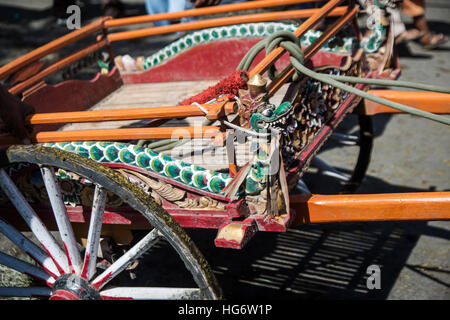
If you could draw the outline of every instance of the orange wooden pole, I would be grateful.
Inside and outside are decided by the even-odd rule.
[[[437,114],[450,114],[450,94],[430,92],[400,91],[390,90],[370,90],[369,93],[395,102],[403,104],[422,110]],[[383,113],[401,113],[401,111],[386,106],[378,103],[367,100],[365,100],[365,114],[372,115]]]
[[[324,33],[307,48],[305,49],[304,54],[305,61],[309,60],[322,46],[344,26],[351,20],[355,17],[358,10],[354,7],[337,21],[332,25],[326,29]],[[268,87],[269,97],[273,96],[282,86],[285,83],[291,78],[295,71],[291,64],[280,73],[279,77],[271,82]]]
[[[92,34],[101,30],[104,26],[104,22],[111,18],[109,17],[104,17],[78,30],[69,33],[49,43],[34,50],[7,64],[0,68],[0,80],[5,78],[11,74],[19,70],[28,64],[32,62],[40,59],[45,56],[58,50],[75,42]]]
[[[139,108],[107,110],[97,110],[89,111],[69,112],[47,113],[34,114],[28,117],[26,121],[30,125],[44,124],[67,123],[96,122],[108,121],[131,120],[158,119],[183,118],[193,116],[204,116],[204,112],[196,106],[192,105],[186,105],[184,106]],[[201,106],[207,110],[209,110],[216,105],[214,104],[205,104]]]
[[[22,92],[26,89],[30,87],[37,82],[54,73],[89,54],[98,50],[102,48],[107,45],[107,41],[108,40],[104,39],[100,41],[90,45],[79,51],[51,65],[35,75],[11,88],[9,91],[12,94],[17,94]]]
[[[233,12],[239,11],[282,6],[304,3],[318,2],[322,0],[266,0],[262,1],[250,1],[241,3],[221,5],[187,10],[177,12],[165,13],[150,15],[137,16],[110,20],[105,23],[105,27],[108,28],[129,25],[147,23],[164,20],[171,20],[189,17],[194,17],[199,16]]]
[[[303,10],[295,10],[279,12],[272,12],[256,14],[236,16],[212,19],[177,24],[166,26],[147,28],[136,30],[113,33],[108,34],[108,38],[109,42],[113,42],[138,38],[150,36],[170,33],[208,28],[222,26],[255,22],[261,22],[310,17],[312,15],[317,15],[322,9],[305,9]],[[346,12],[347,7],[338,7],[333,10],[329,9],[330,16],[340,16]],[[333,2],[340,2],[344,0],[330,0]]]
[[[341,10],[341,9],[345,10],[338,15],[344,14],[348,7],[339,7],[335,9],[336,6],[340,4],[343,0],[331,0],[320,9],[315,9],[315,12],[303,23],[293,33],[299,38],[305,34],[305,33],[328,15],[330,15],[338,9]],[[270,53],[256,66],[252,69],[249,73],[250,78],[257,74],[262,74],[267,71],[269,67],[273,65],[277,59],[281,57],[285,52],[284,48],[279,47]]]
[[[308,223],[360,222],[382,221],[423,220],[450,220],[450,192],[427,192],[425,193],[404,193],[382,194],[340,195],[313,195],[309,197],[304,195],[294,195],[290,197],[290,206],[296,210],[296,216],[293,222],[293,226]]]
[[[220,128],[215,126],[201,126],[199,127],[167,127],[145,128],[102,129],[96,130],[81,130],[40,132],[35,134],[31,139],[33,143],[58,142],[83,141],[117,141],[124,140],[147,139],[153,139],[204,138],[213,138],[220,133]],[[0,145],[20,144],[20,140],[8,135],[4,135],[0,137]]]

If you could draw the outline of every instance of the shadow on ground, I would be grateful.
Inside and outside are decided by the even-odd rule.
[[[235,298],[307,299],[386,299],[395,283],[398,276],[403,267],[410,268],[426,277],[441,284],[448,285],[424,272],[420,266],[409,266],[406,262],[421,235],[425,235],[450,240],[450,232],[441,228],[430,226],[425,222],[372,222],[368,223],[345,223],[301,226],[289,229],[286,233],[259,232],[242,251],[212,247],[212,242],[216,235],[216,231],[204,230],[190,230],[189,233],[212,266],[227,296]],[[427,191],[401,186],[389,185],[374,177],[367,177],[366,184],[387,192],[416,192]],[[366,284],[368,276],[367,268],[374,264],[381,267],[381,290],[369,290]],[[439,270],[446,273],[449,271]]]

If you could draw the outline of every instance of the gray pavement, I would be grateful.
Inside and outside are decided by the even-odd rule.
[[[243,251],[214,248],[213,242],[216,230],[189,230],[190,234],[211,264],[228,298],[312,299],[450,299],[450,222],[436,221],[430,222],[349,223],[345,224],[313,225],[294,228],[285,233],[258,233]],[[450,190],[450,151],[449,128],[433,122],[407,115],[376,115],[374,119],[375,139],[371,162],[366,178],[358,193],[414,192]],[[51,1],[22,1],[0,0],[0,66],[28,51],[53,39],[64,32],[52,25],[48,18]],[[446,86],[450,86],[450,43],[434,51],[426,51],[413,42],[399,47],[402,74],[401,79]],[[432,29],[450,35],[450,2],[443,0],[427,1],[427,18]],[[351,148],[338,148],[330,143],[324,147],[321,157],[342,170],[351,169],[354,164],[356,150]],[[119,53],[132,52],[136,56],[140,54],[136,48],[148,54],[166,42],[167,38],[154,38],[133,42],[126,46],[114,47]],[[368,290],[366,284],[367,276],[366,269],[373,264],[381,265],[381,290]],[[305,180],[314,192],[332,193],[335,189],[328,182],[311,173],[305,176]],[[143,0],[126,1],[129,11],[135,14],[144,14]],[[339,129],[348,132],[357,129],[355,119],[348,117]],[[93,1],[86,12],[88,17],[97,15],[99,11],[98,1]],[[147,281],[158,278],[147,273]],[[156,258],[145,258],[152,262],[161,262]],[[163,245],[155,251],[165,249]],[[158,257],[165,257],[163,252]]]

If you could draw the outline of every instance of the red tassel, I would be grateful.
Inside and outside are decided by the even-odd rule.
[[[238,94],[239,89],[247,89],[248,75],[246,71],[240,70],[235,70],[231,75],[217,83],[217,84],[206,89],[200,93],[192,97],[186,99],[180,102],[179,105],[190,105],[194,102],[201,104],[205,103],[221,95],[230,95],[234,96]]]

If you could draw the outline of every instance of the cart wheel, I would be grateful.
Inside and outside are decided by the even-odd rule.
[[[320,156],[315,156],[311,162],[310,167],[318,169],[318,173],[335,179],[339,184],[339,193],[343,194],[354,193],[361,184],[369,165],[373,143],[373,129],[371,117],[366,115],[358,115],[359,134],[340,133],[339,130],[332,133],[329,139],[342,146],[355,146],[359,148],[356,163],[351,173],[344,173],[337,169],[333,166],[322,160]],[[305,189],[305,184],[301,182],[299,186],[301,190]]]
[[[39,165],[61,239],[62,247],[55,239],[10,178],[4,169],[0,169],[0,186],[29,227],[31,231],[42,246],[37,245],[5,221],[0,218],[0,231],[35,261],[35,265],[0,252],[0,263],[21,273],[29,275],[41,282],[41,287],[0,287],[0,296],[19,297],[45,296],[52,300],[133,299],[218,299],[222,298],[221,290],[207,262],[186,233],[164,209],[156,203],[139,188],[115,171],[91,160],[69,152],[35,145],[31,146],[12,146],[5,152],[9,163],[27,163]],[[106,287],[107,283],[128,267],[153,246],[160,238],[165,238],[181,258],[196,284],[197,288],[150,287]],[[129,206],[147,218],[153,229],[102,272],[96,272],[96,262],[105,205],[108,190],[119,197]],[[55,173],[55,168],[66,170],[92,182],[95,186],[94,197],[84,258],[80,254]]]

